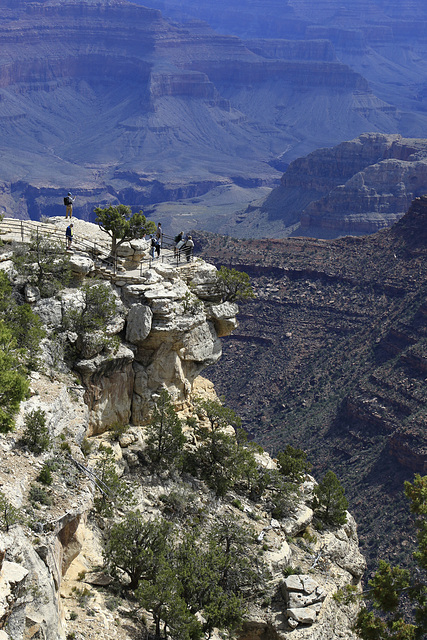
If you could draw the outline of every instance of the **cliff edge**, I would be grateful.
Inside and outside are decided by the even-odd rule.
[[[111,453],[115,475],[125,486],[133,488],[134,502],[143,521],[174,520],[177,540],[183,536],[185,517],[196,518],[202,531],[209,531],[217,521],[227,521],[251,532],[248,556],[256,558],[266,576],[262,592],[246,593],[247,611],[237,636],[243,640],[265,637],[324,638],[354,638],[351,628],[357,606],[340,604],[333,596],[338,589],[347,585],[359,586],[365,564],[358,550],[356,526],[350,513],[344,525],[318,528],[311,504],[316,481],[305,473],[292,490],[293,499],[279,512],[272,512],[275,487],[253,493],[236,484],[220,496],[203,477],[173,468],[160,470],[147,463],[148,425],[153,421],[161,393],[166,391],[184,428],[187,451],[195,451],[203,445],[200,429],[208,429],[203,400],[217,402],[213,385],[199,376],[202,370],[221,356],[220,336],[229,334],[236,325],[237,305],[222,301],[215,268],[200,260],[175,267],[158,261],[140,270],[138,277],[129,283],[126,271],[109,278],[105,285],[115,302],[116,314],[105,329],[114,346],[92,339],[81,342],[74,332],[63,327],[68,311],[84,304],[84,287],[96,272],[96,265],[88,266],[89,256],[73,256],[73,282],[53,297],[43,298],[14,270],[13,255],[22,245],[15,242],[2,248],[1,270],[9,274],[17,300],[30,305],[43,321],[45,333],[39,370],[30,372],[30,396],[21,404],[14,431],[0,435],[0,484],[3,503],[16,510],[0,534],[0,639],[20,640],[26,638],[98,638],[126,640],[151,631],[151,614],[137,606],[128,591],[118,589],[122,575],[108,573],[105,550],[113,525],[123,517],[124,507],[115,508],[108,516],[97,509],[97,496],[102,488],[99,463],[106,451]],[[28,415],[43,414],[51,445],[35,453],[23,437],[28,426]],[[252,457],[262,478],[277,476],[278,464],[259,449]],[[234,440],[235,430],[227,425],[220,432]],[[52,476],[51,483],[40,480],[47,465]],[[130,244],[125,252],[136,251]]]

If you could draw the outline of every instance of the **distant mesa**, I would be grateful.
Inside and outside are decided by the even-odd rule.
[[[259,220],[263,221],[261,233],[266,236],[265,230],[271,224],[276,237],[305,236],[320,238],[334,238],[346,235],[363,235],[373,233],[382,228],[390,226],[404,215],[414,198],[427,194],[427,139],[406,139],[398,135],[370,134],[362,135],[351,141],[342,143],[330,149],[320,149],[293,161],[281,179],[281,184],[264,201],[240,214],[236,222],[240,224],[242,235],[254,235]]]

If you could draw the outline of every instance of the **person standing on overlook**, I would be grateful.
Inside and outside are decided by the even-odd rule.
[[[66,207],[66,220],[68,217],[72,218],[73,206],[74,200],[75,202],[75,196],[73,199],[71,192],[68,192],[67,196],[65,197],[64,198],[64,204]]]
[[[175,244],[174,251],[174,255],[179,257],[180,251],[185,242],[184,237],[184,233],[182,230],[174,239]]]
[[[73,228],[74,226],[72,222],[66,229],[66,244],[67,242],[66,248],[67,250],[72,248],[71,247],[73,238]]]
[[[194,247],[194,243],[191,235],[189,235],[183,247],[183,249],[186,255],[186,259],[188,263],[191,259],[192,261]]]
[[[158,222],[156,233],[156,237],[160,245],[160,247],[162,246],[163,232],[161,224],[161,222]]]

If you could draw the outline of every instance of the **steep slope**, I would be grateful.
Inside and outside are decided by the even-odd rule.
[[[228,612],[231,599],[245,616],[235,635],[241,640],[285,638],[322,640],[336,636],[356,640],[352,627],[358,604],[345,605],[333,598],[338,588],[351,585],[360,591],[365,562],[358,549],[355,520],[344,511],[344,523],[316,528],[317,516],[311,507],[316,481],[306,473],[297,482],[278,473],[278,466],[268,455],[237,440],[229,421],[209,422],[210,403],[222,410],[212,384],[198,375],[205,366],[217,360],[221,352],[220,338],[234,329],[237,305],[222,301],[215,268],[199,260],[178,266],[155,260],[140,271],[104,272],[84,250],[69,254],[73,276],[70,286],[51,297],[40,298],[40,290],[15,271],[12,257],[24,249],[11,231],[2,234],[0,269],[8,274],[14,289],[2,298],[1,323],[4,331],[4,309],[24,302],[41,318],[45,333],[37,369],[29,372],[30,388],[18,411],[15,430],[0,433],[0,640],[26,640],[39,637],[49,640],[129,640],[153,634],[161,600],[162,636],[176,640],[188,634],[188,619],[202,621],[192,625],[191,637],[203,640],[205,619],[216,620],[225,632],[234,626]],[[247,474],[232,485],[212,485],[214,465],[220,468],[230,451],[249,454],[253,470],[268,478],[268,487],[249,489]],[[87,287],[106,293],[98,307],[115,309],[93,332],[71,324],[74,312],[88,313]],[[198,457],[206,437],[223,446],[220,459],[198,469]],[[139,240],[120,247],[127,260],[148,252],[149,244]],[[79,233],[96,238],[97,226],[79,221]],[[40,237],[64,221],[54,220],[37,226]],[[278,493],[284,497],[280,512],[272,514]],[[171,449],[170,428],[181,436]],[[114,536],[118,525],[124,528],[121,540]],[[159,466],[158,452],[169,453]],[[136,589],[138,582],[142,591],[149,585],[145,598]],[[193,465],[184,466],[185,458],[193,460]],[[152,440],[157,427],[157,444]]]
[[[404,215],[413,199],[427,192],[427,139],[406,139],[398,135],[364,134],[354,140],[342,143],[333,148],[316,150],[307,156],[293,161],[282,177],[280,186],[275,189],[260,203],[251,205],[243,212],[237,214],[224,225],[224,232],[233,233],[236,229],[239,236],[265,237],[302,236],[322,238],[333,238],[348,234],[361,235],[373,232],[390,225]]]
[[[120,201],[137,207],[149,203],[199,197],[219,187],[228,191],[231,201],[226,210],[233,209],[234,186],[246,193],[246,201],[253,199],[254,190],[273,186],[279,180],[276,158],[281,158],[278,166],[317,147],[339,142],[368,130],[392,132],[399,131],[400,114],[373,93],[364,77],[336,58],[331,48],[314,44],[278,47],[275,56],[261,46],[248,46],[236,37],[217,35],[204,24],[191,23],[184,26],[166,21],[159,11],[118,0],[97,2],[87,0],[34,2],[24,0],[18,4],[0,3],[0,102],[2,197],[1,204],[8,214],[34,218],[59,214],[63,191],[73,190],[78,196],[79,214],[87,218],[95,205]],[[209,214],[198,215],[200,228]]]
[[[427,197],[415,199],[406,215],[392,228],[364,238],[348,237],[333,241],[306,239],[240,241],[201,235],[198,242],[203,253],[222,263],[246,270],[252,277],[258,299],[243,306],[238,331],[226,341],[222,365],[211,370],[209,375],[225,398],[244,418],[245,427],[271,452],[275,453],[289,443],[307,450],[318,474],[331,467],[344,482],[359,523],[363,548],[371,564],[378,556],[409,562],[411,541],[407,534],[409,515],[402,492],[402,483],[416,472],[425,473],[427,468],[425,362],[426,324],[425,296],[427,284],[426,257]]]

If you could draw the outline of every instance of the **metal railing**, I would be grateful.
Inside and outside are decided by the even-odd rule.
[[[44,237],[57,241],[66,249],[66,239],[63,230],[59,230],[46,223],[30,220],[20,220],[13,218],[4,218],[0,223],[0,233],[12,233],[19,237],[21,242],[27,242],[41,233]],[[139,276],[142,276],[144,268],[150,268],[156,264],[166,264],[178,267],[194,262],[193,249],[188,257],[185,247],[177,251],[174,238],[163,233],[160,257],[153,257],[149,248],[150,255],[139,262]],[[80,234],[73,237],[72,245],[74,249],[89,255],[94,260],[96,268],[102,266],[110,270],[110,275],[117,275],[118,258],[111,254],[109,244],[90,240]]]
[[[12,218],[4,218],[0,223],[0,232],[3,231],[14,233],[20,237],[21,242],[30,241],[34,235],[36,239],[40,232],[43,236],[58,242],[65,247],[65,243],[64,232],[50,226],[49,224],[30,220],[19,220]],[[117,270],[117,261],[116,257],[110,254],[108,245],[90,240],[80,235],[78,236],[73,236],[73,247],[91,256],[94,261],[100,263],[106,267],[112,269],[115,274]]]

